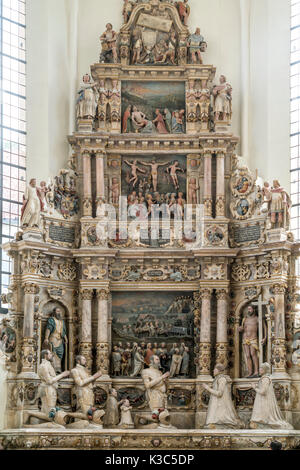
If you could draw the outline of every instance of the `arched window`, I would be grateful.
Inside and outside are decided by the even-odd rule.
[[[0,236],[0,243],[5,244],[13,238],[19,226],[19,218],[26,175],[26,68],[25,45],[25,0],[0,0],[0,30],[1,34],[0,49],[0,58],[1,80],[0,86],[1,100],[0,125],[1,140],[0,167],[0,209],[1,213]],[[1,293],[7,292],[11,264],[7,255],[1,250],[0,266],[1,270]],[[6,313],[6,309],[0,307],[0,313]]]

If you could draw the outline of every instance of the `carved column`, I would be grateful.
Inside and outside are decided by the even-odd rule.
[[[222,363],[227,369],[228,359],[228,327],[227,323],[228,301],[228,293],[225,289],[217,290],[216,297],[217,295],[217,324],[216,347],[216,363]]]
[[[97,370],[101,370],[102,374],[105,376],[109,376],[109,355],[108,332],[109,310],[110,293],[109,289],[105,288],[97,290],[98,306],[98,318],[97,341]]]
[[[102,152],[97,152],[96,155],[96,200],[97,208],[99,203],[104,201],[105,199],[105,187],[104,172],[105,154]]]
[[[34,335],[34,298],[37,291],[37,287],[36,284],[28,283],[23,284],[24,292],[24,307],[23,330],[22,357],[22,373],[34,373],[35,365],[35,341],[33,337]]]
[[[206,288],[200,290],[201,300],[202,298],[201,309],[200,339],[199,352],[199,375],[203,376],[210,376],[211,350],[211,301],[212,289]]]
[[[274,295],[275,303],[274,307],[275,307],[274,317],[275,321],[275,335],[273,353],[273,373],[286,374],[286,355],[285,320],[285,291],[286,289],[284,285],[278,285],[273,286]]]
[[[91,171],[91,157],[90,153],[86,152],[84,152],[82,156],[83,160],[83,215],[86,216],[92,216],[92,194]]]
[[[82,289],[80,293],[82,301],[82,312],[81,333],[80,354],[86,358],[87,362],[87,367],[91,372],[92,366],[92,313],[92,307],[93,289]]]
[[[212,157],[211,153],[205,153],[204,156],[204,204],[205,216],[210,217],[212,216]]]
[[[224,217],[225,215],[225,156],[223,152],[219,152],[217,155],[217,167],[216,172],[217,170],[216,185],[216,216],[219,217]]]

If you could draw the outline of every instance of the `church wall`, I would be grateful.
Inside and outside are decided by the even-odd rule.
[[[236,135],[240,135],[245,144],[238,149],[239,154],[243,151],[252,169],[258,168],[261,175],[268,179],[280,176],[282,185],[288,187],[289,181],[289,165],[288,161],[289,143],[289,3],[285,0],[250,0],[214,0],[190,0],[193,14],[190,19],[191,31],[199,25],[209,45],[204,59],[207,64],[218,64],[217,77],[221,73],[226,75],[234,90],[232,131]],[[66,136],[73,129],[75,93],[82,75],[91,69],[89,65],[98,61],[100,50],[100,44],[97,39],[104,30],[106,22],[111,22],[117,31],[121,25],[120,0],[111,0],[107,3],[102,0],[43,0],[27,0],[28,24],[27,39],[28,61],[28,178],[34,175],[39,179],[47,179],[50,174],[54,175],[67,161],[69,152]],[[241,7],[249,5],[249,31],[249,46],[241,41]],[[245,72],[249,78],[249,87],[245,87]],[[246,118],[246,125],[242,133],[241,124]],[[245,58],[245,49],[250,54]]]

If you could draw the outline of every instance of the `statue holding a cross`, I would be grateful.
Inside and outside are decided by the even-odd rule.
[[[263,320],[263,315],[262,306],[267,304],[267,302],[263,302],[260,295],[258,302],[254,302],[248,306],[239,331],[243,333],[242,343],[243,345],[243,349],[247,366],[248,374],[245,378],[255,378],[259,377],[259,366],[263,361],[263,345],[265,344],[267,337],[267,331],[266,324]],[[258,306],[258,317],[255,312],[253,306]]]

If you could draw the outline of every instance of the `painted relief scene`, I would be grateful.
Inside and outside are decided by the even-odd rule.
[[[122,81],[122,133],[162,134],[178,134],[185,133],[185,83],[181,82],[172,82],[171,85],[167,82]]]
[[[144,368],[149,368],[151,355],[158,355],[160,359],[160,365],[162,372],[170,372],[170,377],[190,377],[194,375],[193,354],[193,309],[192,294],[177,292],[158,292],[154,295],[150,292],[133,293],[113,293],[113,311],[112,330],[113,334],[111,372],[113,376],[123,376],[135,378],[139,376]]]
[[[128,217],[133,219],[138,218],[140,220],[145,219],[153,214],[157,207],[156,205],[160,205],[163,211],[162,216],[178,218],[182,218],[184,213],[184,206],[186,202],[186,157],[177,155],[173,157],[167,156],[152,156],[133,158],[124,158],[122,162],[122,195],[127,197],[128,201]]]

